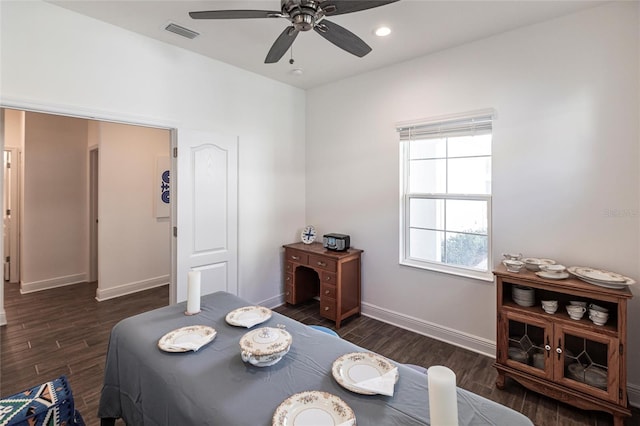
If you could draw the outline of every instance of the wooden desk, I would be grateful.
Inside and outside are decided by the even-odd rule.
[[[304,244],[299,243],[284,245],[285,251],[284,267],[285,299],[287,303],[294,305],[308,300],[316,296],[320,297],[320,315],[334,321],[338,330],[342,320],[355,314],[359,314],[361,309],[361,256],[362,250],[350,248],[346,251],[339,252],[326,250],[321,243]]]

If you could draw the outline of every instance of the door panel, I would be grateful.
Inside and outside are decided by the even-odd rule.
[[[194,231],[194,253],[208,253],[227,249],[227,234],[228,222],[227,213],[229,209],[227,195],[228,191],[227,176],[229,172],[228,167],[229,152],[216,145],[208,144],[192,149],[193,191],[194,197],[193,201],[194,217]]]
[[[237,138],[232,136],[198,132],[179,129],[178,132],[177,187],[178,200],[177,207],[177,283],[176,298],[177,302],[186,300],[187,272],[192,269],[202,271],[201,291],[203,295],[222,290],[237,295],[237,175],[238,171],[237,158]]]

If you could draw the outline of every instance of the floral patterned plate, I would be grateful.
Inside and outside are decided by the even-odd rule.
[[[369,352],[353,352],[341,356],[335,360],[332,366],[332,375],[339,384],[345,388],[359,394],[368,395],[374,395],[379,392],[375,392],[361,388],[357,384],[360,382],[383,376],[395,370],[395,382],[397,382],[399,377],[396,367],[389,361],[385,358],[377,354]]]
[[[353,410],[340,398],[330,393],[318,391],[306,391],[295,394],[288,398],[279,405],[274,413],[272,421],[272,426],[352,426],[356,424],[356,419]]]
[[[228,313],[225,319],[227,323],[231,325],[249,328],[262,323],[270,319],[272,315],[272,311],[267,308],[259,306],[246,306],[234,310]]]
[[[160,338],[158,342],[158,347],[165,352],[181,352],[196,351],[205,345],[213,341],[217,333],[212,327],[201,325],[195,325],[180,328],[169,332]]]
[[[622,289],[637,282],[631,278],[613,272],[584,267],[574,266],[567,268],[567,271],[583,281],[601,287],[617,289]]]

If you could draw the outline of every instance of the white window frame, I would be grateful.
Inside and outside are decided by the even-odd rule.
[[[400,220],[399,263],[402,265],[485,281],[493,281],[492,268],[493,264],[492,255],[492,220],[491,216],[492,206],[492,194],[419,193],[408,193],[409,175],[409,148],[410,140],[400,140]],[[485,201],[487,208],[487,270],[485,271],[474,268],[409,257],[410,249],[410,203],[412,199],[462,200]],[[411,122],[398,123],[396,126],[399,133],[405,132],[411,128],[419,126],[433,127],[442,122],[446,128],[446,123],[467,122],[471,124],[476,117],[486,120],[488,116],[492,122],[496,113],[492,110],[483,110],[469,113],[439,117]],[[459,135],[468,135],[473,134],[473,130],[465,130]],[[442,137],[455,136],[451,135],[442,135]],[[492,129],[491,122],[488,127]],[[493,129],[491,131],[493,140]]]

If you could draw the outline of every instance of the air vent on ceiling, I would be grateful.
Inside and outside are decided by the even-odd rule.
[[[176,24],[174,23],[169,23],[169,24],[165,26],[165,30],[187,38],[189,39],[193,39],[200,35],[200,34],[194,31]]]

